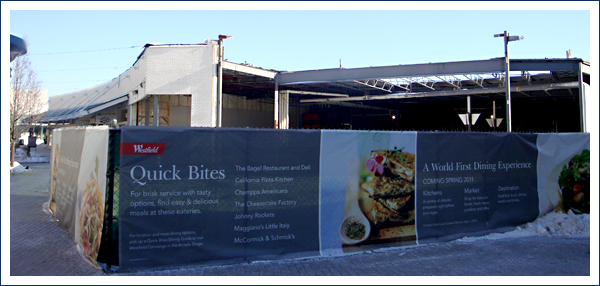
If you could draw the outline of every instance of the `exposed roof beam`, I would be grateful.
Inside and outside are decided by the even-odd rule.
[[[485,88],[485,86],[483,84],[484,80],[481,76],[476,74],[477,75],[464,75],[464,77],[468,79],[468,80],[473,82],[481,88]]]
[[[348,81],[370,79],[379,79],[409,77],[442,76],[447,75],[502,72],[504,69],[504,62],[502,58],[496,59],[473,61],[437,63],[404,65],[346,69],[333,69],[306,71],[290,72],[281,72],[278,76],[280,85],[301,83],[320,82]]]
[[[382,100],[393,99],[418,98],[427,97],[440,97],[466,95],[478,95],[496,93],[503,93],[506,89],[503,87],[498,87],[496,88],[473,89],[467,90],[437,91],[432,92],[410,93],[398,93],[387,95],[382,95],[362,96],[343,98],[332,98],[310,99],[305,99],[299,101],[302,103],[329,103],[335,101],[339,102],[348,101]],[[524,86],[520,87],[520,86],[511,87],[511,91],[518,92],[537,91],[542,90],[546,92],[549,90],[561,89],[578,88],[578,82],[569,82],[567,83],[558,83],[538,85]]]
[[[244,73],[263,77],[274,79],[277,74],[277,72],[248,66],[239,64],[231,63],[232,62],[223,61],[223,68],[226,69],[230,70]]]
[[[459,86],[461,81],[455,77],[453,78],[457,80],[458,84],[456,84],[453,82],[451,82],[447,80],[444,78],[437,76],[437,78],[438,78],[444,82],[452,86],[457,89],[458,89],[462,88]]]
[[[392,89],[394,85],[390,82],[377,79],[372,79],[370,80],[354,80],[353,82],[360,84],[365,85],[369,87],[377,89],[391,93],[391,89]],[[370,82],[374,82],[373,84]]]
[[[406,84],[406,86],[401,85],[403,84],[398,83],[401,79],[396,78],[394,79],[390,79],[390,82],[395,82],[394,85],[394,86],[407,91],[408,92],[412,91],[411,90],[410,87],[410,83]]]
[[[427,81],[428,82],[424,83],[421,81],[415,80],[411,78],[406,78],[405,80],[409,81],[411,84],[412,85],[413,83],[418,84],[431,90],[435,90],[435,88],[433,88],[433,85],[436,83],[427,78],[426,77]],[[431,83],[431,86],[430,86],[426,83]]]
[[[522,94],[526,96],[531,98],[531,96],[531,95],[525,92],[522,91],[522,90],[517,93]],[[535,100],[535,98],[533,98],[531,99]]]
[[[348,97],[348,95],[347,94],[333,93],[318,92],[302,91],[290,90],[286,90],[288,93],[293,94],[313,95],[329,96],[342,97]]]
[[[513,71],[577,71],[580,62],[584,62],[580,59],[527,59],[523,60],[517,59],[510,59],[510,70]],[[585,67],[585,64],[581,65]]]
[[[410,77],[441,76],[467,74],[479,74],[504,72],[504,62],[503,58],[496,58],[487,60],[455,62],[436,63],[405,65],[388,66],[361,68],[343,69],[332,69],[305,71],[289,72],[283,72],[279,73],[279,84],[289,84],[319,82],[348,81],[371,79],[380,79]],[[589,73],[589,63],[579,59],[537,59],[529,60],[511,59],[511,71],[578,71],[581,62],[583,73]]]
[[[341,101],[329,101],[331,102],[326,102],[327,104],[343,106],[357,108],[365,109],[376,110],[391,112],[396,112],[396,110],[392,109],[385,108],[366,105]],[[324,103],[322,102],[314,103],[310,102],[304,102],[302,103],[315,104]]]
[[[326,85],[339,87],[342,88],[348,89],[355,90],[359,92],[363,92],[363,93],[368,90],[360,88],[366,86],[364,85],[356,84],[358,85],[351,84],[355,82],[327,82]]]

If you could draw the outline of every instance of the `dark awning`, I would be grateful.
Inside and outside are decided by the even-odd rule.
[[[24,55],[27,53],[27,44],[22,38],[15,36],[11,34],[10,37],[10,61],[12,62],[16,57]]]

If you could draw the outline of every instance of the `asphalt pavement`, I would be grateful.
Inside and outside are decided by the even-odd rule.
[[[123,276],[402,276],[503,276],[555,276],[549,283],[558,282],[564,284],[598,284],[597,260],[591,272],[590,257],[590,238],[557,236],[546,237],[542,236],[490,240],[486,239],[471,241],[455,241],[400,248],[389,248],[336,257],[326,257],[273,261],[263,261],[230,265],[200,265],[170,269],[144,269],[131,272],[118,272],[106,273],[85,262],[77,252],[75,243],[66,230],[61,227],[43,207],[48,198],[49,172],[49,163],[28,163],[29,168],[37,172],[10,175],[10,277],[49,276],[102,276],[106,277]],[[407,280],[344,280],[347,285],[360,281],[364,284],[405,284]],[[478,280],[477,284],[502,283],[503,278],[492,280]],[[304,280],[278,280],[278,284],[297,283]],[[415,284],[426,280],[410,280]],[[330,280],[318,280],[325,284]],[[535,280],[540,284],[545,280]]]

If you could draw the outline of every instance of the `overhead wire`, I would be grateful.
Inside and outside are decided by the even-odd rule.
[[[78,80],[74,81],[61,81],[55,82],[57,81],[53,82],[42,82],[45,84],[58,83],[62,83],[79,82],[105,82],[105,79],[104,81],[102,80]]]
[[[87,50],[75,51],[63,52],[47,53],[29,54],[33,56],[58,55],[65,54],[86,53],[93,52],[98,52],[118,50],[140,48],[140,46],[130,46],[128,47],[111,48],[103,49]],[[87,68],[66,69],[50,70],[44,70],[38,71],[38,73],[55,72],[75,71],[86,70],[114,69],[128,68],[126,66],[120,67],[122,66],[99,66],[101,67]],[[49,82],[45,82],[45,84],[54,83],[52,84],[75,82],[101,82],[104,80],[88,80],[84,81],[79,81]],[[60,60],[64,62],[69,62],[77,64],[87,65],[98,66],[97,64],[80,62],[65,60]]]
[[[130,49],[142,48],[145,46],[130,46],[126,47],[122,47],[102,49],[60,52],[46,53],[32,53],[27,55],[34,56],[47,56],[58,55],[73,54],[82,53],[101,52]],[[38,71],[38,73],[55,72],[77,71],[86,70],[116,69],[128,68],[128,66],[114,66],[110,67],[106,66],[102,66],[92,63],[77,62],[73,61],[65,60],[60,60],[64,62],[69,62],[77,64],[99,66],[99,67],[82,68],[70,69],[48,70],[44,70]],[[82,80],[80,81],[67,81],[59,82],[61,81],[46,82],[43,84],[49,84],[53,85],[60,84],[80,82],[103,82],[107,80]],[[57,90],[68,91],[80,90],[82,88],[54,88],[52,89],[55,93]]]
[[[47,55],[66,54],[80,53],[93,52],[105,51],[116,50],[127,49],[138,48],[141,46],[131,46],[129,47],[113,48],[105,49],[91,50],[77,51],[63,52],[47,53],[33,54],[29,54],[32,56]]]
[[[90,70],[107,69],[111,69],[126,68],[124,67],[118,67],[114,66],[116,67],[106,67],[90,68],[72,69],[53,70],[47,70],[37,71],[40,72],[50,72],[67,71],[86,70]]]

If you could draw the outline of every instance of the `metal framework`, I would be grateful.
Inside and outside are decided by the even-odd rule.
[[[581,130],[586,132],[585,113],[585,82],[589,83],[590,63],[579,59],[510,59],[510,72],[507,77],[504,58],[494,58],[487,60],[401,65],[358,68],[342,68],[289,72],[264,69],[251,66],[247,64],[236,64],[222,60],[218,77],[222,85],[222,92],[251,99],[265,99],[274,103],[274,128],[289,128],[289,105],[291,100],[304,106],[314,104],[329,104],[390,112],[396,112],[398,108],[407,109],[398,105],[406,103],[431,103],[443,100],[461,102],[466,97],[498,99],[506,94],[509,86],[513,97],[534,100],[569,98],[579,101]],[[124,87],[124,80],[129,80],[130,73],[134,78],[138,68],[135,64],[130,70],[110,82],[79,92],[80,96],[63,95],[50,102],[53,107],[45,117],[51,121],[77,118],[123,102],[128,98],[136,100],[138,89],[142,92],[147,92],[137,83],[146,79],[142,78]],[[126,88],[129,93],[123,93]]]
[[[348,102],[360,102],[362,107],[370,105],[377,101],[388,100],[397,101],[411,98],[416,99],[459,97],[472,95],[481,97],[505,95],[509,89],[517,97],[523,97],[535,100],[537,98],[552,98],[555,102],[558,97],[567,96],[573,98],[574,94],[573,90],[579,90],[581,132],[586,132],[585,115],[585,96],[582,83],[585,74],[589,75],[589,62],[576,59],[510,60],[510,73],[506,71],[505,58],[489,59],[491,60],[389,66],[351,69],[334,69],[292,72],[282,72],[278,74],[277,88],[309,90],[317,90],[324,87],[345,89],[342,93],[348,93],[348,97],[335,98],[325,97],[300,98],[299,102],[306,104],[320,104],[324,103],[348,106]],[[507,115],[513,108],[507,104]]]

